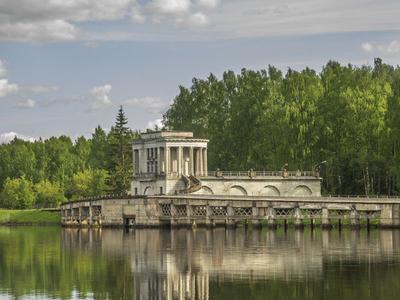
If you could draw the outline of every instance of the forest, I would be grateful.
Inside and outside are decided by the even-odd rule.
[[[333,195],[399,195],[400,189],[400,68],[388,65],[376,58],[373,66],[364,66],[342,65],[334,61],[329,61],[320,72],[307,68],[300,71],[289,69],[285,74],[273,66],[257,71],[244,69],[238,74],[227,70],[220,79],[211,74],[205,79],[194,78],[190,87],[181,87],[170,108],[164,115],[164,123],[168,128],[193,131],[196,136],[209,138],[209,169],[234,170],[280,170],[287,162],[290,170],[310,170],[322,161],[328,161],[320,168],[323,179],[323,193]]]
[[[280,170],[287,163],[290,170],[311,170],[322,161],[328,162],[321,166],[324,195],[400,195],[400,67],[386,64],[377,58],[372,66],[343,65],[334,61],[329,61],[320,72],[307,68],[300,71],[288,69],[286,73],[270,65],[266,70],[243,70],[238,74],[232,71],[225,71],[220,79],[211,73],[206,79],[193,78],[191,87],[179,86],[179,92],[162,118],[165,129],[194,131],[195,136],[209,139],[209,169],[234,170]],[[114,126],[108,134],[99,126],[90,138],[80,137],[73,142],[67,135],[29,142],[16,139],[9,143],[0,145],[0,207],[11,208],[54,207],[63,201],[104,194],[127,192],[133,171],[131,149],[131,143],[139,134],[127,126],[127,119],[121,106]]]
[[[99,125],[95,130],[91,138],[80,137],[74,141],[68,136],[52,137],[45,140],[40,139],[34,142],[24,141],[16,138],[9,143],[0,145],[0,207],[16,209],[54,207],[65,201],[107,194],[124,193],[129,189],[132,175],[132,157],[131,142],[139,135],[126,126],[128,121],[121,106],[118,112],[115,124],[107,134]]]

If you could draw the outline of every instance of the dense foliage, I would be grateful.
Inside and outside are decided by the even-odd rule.
[[[138,135],[126,127],[127,120],[121,107],[115,124],[108,135],[100,126],[96,128],[90,139],[81,136],[73,142],[68,136],[53,137],[49,139],[30,142],[15,139],[10,143],[0,145],[0,207],[19,209],[37,207],[55,207],[60,203],[68,199],[76,199],[89,196],[94,196],[109,193],[118,193],[125,192],[129,187],[127,183],[130,179],[127,170],[132,173],[132,158],[130,143]]]
[[[351,65],[343,66],[333,61],[328,62],[319,73],[307,68],[301,71],[288,70],[285,74],[271,66],[266,70],[255,71],[243,69],[239,75],[227,70],[220,80],[211,74],[207,79],[193,79],[191,88],[180,87],[180,92],[164,116],[164,124],[172,129],[193,131],[196,136],[209,138],[209,161],[210,169],[241,170],[252,169],[265,170],[280,170],[285,163],[289,163],[290,170],[309,169],[325,159],[329,163],[323,167],[324,191],[331,194],[399,194],[400,190],[400,68],[384,64],[377,58],[373,67],[364,66],[356,67]]]

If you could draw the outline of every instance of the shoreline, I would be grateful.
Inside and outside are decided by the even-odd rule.
[[[61,226],[61,221],[60,216],[58,212],[45,209],[26,209],[16,210],[0,209],[0,226],[8,227],[23,226]]]

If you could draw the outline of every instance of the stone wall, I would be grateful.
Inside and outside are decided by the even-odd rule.
[[[302,197],[317,197],[321,196],[321,182],[319,178],[236,178],[218,178],[209,177],[201,179],[202,185],[202,189],[195,194],[206,194],[222,195],[238,195],[261,196]]]

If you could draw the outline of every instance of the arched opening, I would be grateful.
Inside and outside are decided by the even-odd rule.
[[[155,194],[153,192],[153,190],[151,186],[147,186],[145,189],[143,194],[146,195],[151,195]]]
[[[247,195],[247,191],[241,186],[237,185],[230,187],[230,193],[228,194],[233,195]]]
[[[261,190],[260,195],[267,196],[276,196],[276,197],[280,196],[280,192],[278,188],[274,186],[270,185],[266,186]]]
[[[298,186],[294,189],[293,194],[295,196],[311,196],[312,194],[312,192],[310,188],[304,185],[299,185],[301,186]]]
[[[201,194],[211,195],[215,194],[214,193],[210,187],[206,186],[202,186],[201,190]]]

